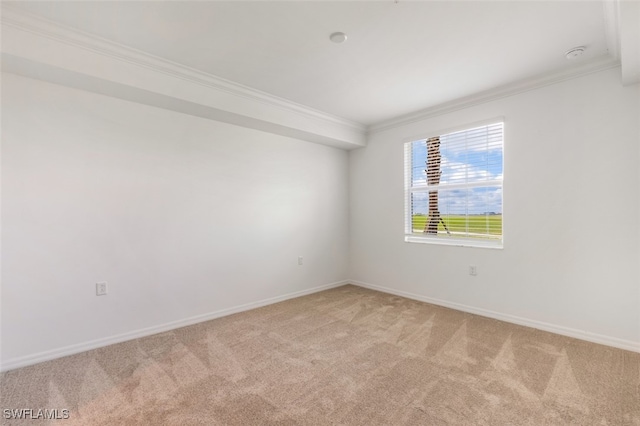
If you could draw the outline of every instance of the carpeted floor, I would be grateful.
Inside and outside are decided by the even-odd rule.
[[[70,419],[57,421],[61,425],[506,425],[640,425],[640,354],[606,347],[352,286],[346,286],[188,327],[4,373],[0,378],[1,408],[70,409]],[[5,420],[3,424],[46,424],[42,421]]]

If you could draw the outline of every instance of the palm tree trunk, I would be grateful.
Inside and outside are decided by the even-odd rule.
[[[439,185],[441,174],[441,164],[440,141],[440,137],[433,137],[426,140],[427,150],[427,159],[426,163],[427,167],[425,171],[427,175],[427,180],[429,185]],[[429,218],[425,227],[424,232],[430,234],[437,234],[438,225],[441,220],[440,213],[438,207],[438,190],[434,190],[429,192]]]

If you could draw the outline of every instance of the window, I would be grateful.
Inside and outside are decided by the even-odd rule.
[[[503,122],[488,124],[405,143],[405,241],[502,248]]]

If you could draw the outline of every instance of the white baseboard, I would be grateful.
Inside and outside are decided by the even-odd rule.
[[[6,371],[27,366],[94,349],[163,332],[241,312],[326,290],[348,284],[350,281],[341,281],[319,286],[312,288],[241,305],[159,325],[131,331],[117,335],[85,342],[25,356],[9,359],[0,363],[0,371]]]
[[[349,283],[358,286],[411,299],[420,301],[461,311],[533,328],[557,334],[608,346],[640,353],[640,342],[622,339],[552,324],[544,322],[521,317],[466,305],[442,300],[385,287],[354,280],[350,280]]]

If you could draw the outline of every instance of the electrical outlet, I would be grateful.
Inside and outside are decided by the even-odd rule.
[[[96,295],[98,296],[107,295],[108,290],[107,283],[108,282],[100,282],[96,283]]]
[[[474,276],[478,275],[477,274],[477,267],[472,265],[470,265],[469,268],[469,275]]]
[[[303,258],[304,257],[300,256],[298,258],[298,265],[303,265]]]

